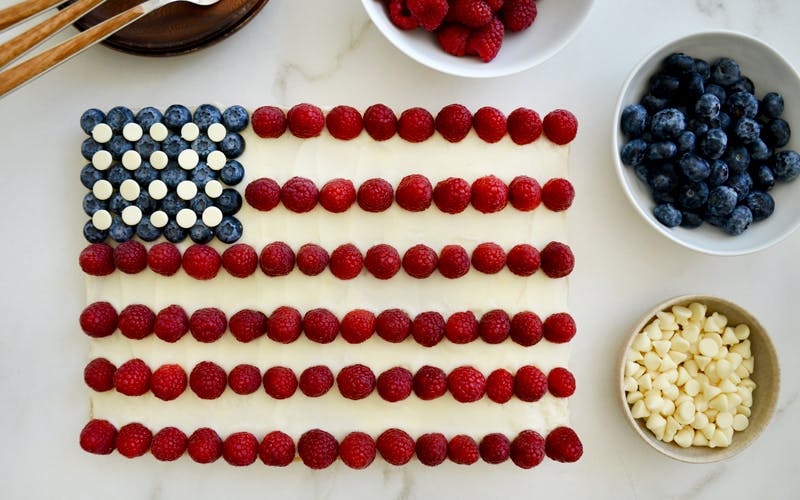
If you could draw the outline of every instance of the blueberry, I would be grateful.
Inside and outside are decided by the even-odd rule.
[[[99,210],[107,210],[108,206],[108,200],[100,200],[95,197],[93,193],[90,192],[85,195],[82,203],[84,212],[88,215],[91,216]]]
[[[694,71],[701,75],[705,82],[710,78],[711,71],[710,64],[706,61],[702,59],[694,59]]]
[[[630,166],[637,166],[643,162],[648,145],[643,139],[634,139],[624,146],[620,155],[623,163]]]
[[[734,126],[733,131],[734,136],[741,142],[745,144],[751,143],[758,139],[761,131],[761,126],[754,119],[745,117],[737,120]]]
[[[217,149],[217,145],[209,138],[206,135],[202,134],[191,143],[191,148],[197,152],[199,157],[203,159],[207,158],[208,154],[213,151]]]
[[[222,114],[218,108],[209,104],[202,104],[196,108],[192,119],[202,132],[206,132],[209,126],[214,123],[222,123]]]
[[[677,147],[673,142],[665,141],[651,143],[647,149],[646,156],[649,161],[659,161],[673,158],[677,153]]]
[[[800,173],[800,154],[792,150],[786,150],[776,153],[775,158],[775,162],[773,168],[776,180],[783,182],[788,182],[794,180]]]
[[[780,148],[788,144],[791,134],[790,128],[787,122],[779,118],[770,121],[765,125],[762,131],[762,137],[766,144],[773,148]]]
[[[640,104],[633,104],[627,106],[623,111],[621,116],[620,125],[623,134],[630,137],[638,137],[645,132],[647,117],[647,111],[645,107]]]
[[[159,172],[151,166],[149,162],[143,161],[141,165],[133,172],[133,177],[140,185],[142,189],[146,189],[152,181],[157,179],[159,176]]]
[[[692,131],[686,130],[678,136],[676,143],[679,153],[683,153],[692,151],[695,149],[696,141],[696,136]]]
[[[243,137],[239,134],[234,132],[229,132],[219,144],[219,149],[225,154],[227,158],[235,158],[239,156],[243,153],[245,146]]]
[[[152,213],[157,207],[157,202],[150,196],[146,190],[142,190],[137,198],[134,203],[141,210],[143,214],[148,215]]]
[[[119,192],[114,192],[111,196],[108,201],[108,207],[109,211],[113,214],[120,214],[127,207],[132,205],[132,202],[125,200]]]
[[[723,228],[729,235],[736,236],[742,234],[749,226],[753,221],[753,216],[750,208],[744,205],[741,205],[736,207],[726,221]]]
[[[680,225],[682,220],[682,213],[670,203],[663,203],[658,205],[654,208],[653,213],[657,220],[666,227],[671,228]]]
[[[213,239],[214,235],[214,231],[203,223],[204,222],[198,220],[193,227],[191,227],[189,231],[189,235],[192,241],[199,244],[204,244],[209,242]]]
[[[710,128],[718,128],[723,130],[727,130],[731,123],[731,119],[729,115],[724,112],[720,112],[716,117],[709,120]]]
[[[647,183],[654,192],[659,192],[666,193],[671,192],[678,186],[678,178],[671,164],[665,164],[653,170],[648,174]]]
[[[140,155],[144,159],[149,159],[153,152],[160,150],[161,147],[159,143],[153,139],[148,135],[145,134],[138,140],[134,146],[134,148]]]
[[[111,184],[114,188],[118,188],[124,181],[132,178],[131,172],[124,168],[121,164],[117,163],[109,169],[107,175],[107,179]]]
[[[769,191],[775,186],[775,178],[772,169],[766,165],[758,165],[752,170],[751,175],[753,182],[755,188],[764,191]]]
[[[757,114],[759,104],[757,99],[752,93],[743,91],[731,94],[725,101],[725,110],[732,118],[740,118],[744,117],[751,118],[755,118]]]
[[[696,100],[705,93],[705,87],[703,77],[698,73],[693,71],[688,73],[682,77],[681,88],[681,92],[684,99],[688,102],[692,102]]]
[[[148,242],[156,240],[161,234],[161,229],[156,227],[152,224],[150,220],[149,215],[144,215],[139,223],[136,227],[136,233],[138,237],[144,241]]]
[[[232,243],[241,238],[243,229],[240,221],[234,217],[223,217],[223,218],[219,225],[216,227],[215,232],[218,239],[224,243]]]
[[[651,94],[659,98],[672,99],[676,96],[680,85],[680,81],[677,77],[662,73],[657,73],[651,77],[649,90]]]
[[[237,213],[241,207],[242,203],[242,197],[235,189],[225,188],[216,203],[224,215],[233,215]]]
[[[721,103],[726,101],[727,97],[727,93],[721,86],[714,84],[707,84],[705,87],[705,93],[714,95],[718,98]]]
[[[737,201],[742,202],[752,189],[753,183],[751,176],[746,172],[742,173],[736,174],[730,176],[726,184],[728,186],[734,189],[737,194]]]
[[[96,142],[93,138],[90,137],[85,139],[82,143],[81,148],[81,153],[83,157],[87,160],[91,161],[94,154],[98,151],[103,150],[103,145]]]
[[[769,92],[762,98],[761,107],[761,111],[764,116],[771,119],[779,118],[782,114],[784,109],[784,102],[782,97],[780,94],[773,92]]]
[[[695,182],[693,183],[683,184],[678,188],[677,195],[679,205],[684,209],[694,210],[703,207],[707,201],[709,194],[709,189],[706,183],[702,182]]]
[[[200,189],[204,188],[208,181],[218,179],[219,173],[210,168],[204,161],[200,161],[196,167],[191,171],[190,180],[196,184],[199,190]]]
[[[732,84],[728,86],[729,93],[743,92],[747,92],[753,94],[755,90],[754,82],[747,77],[743,77],[738,80]]]
[[[91,135],[92,131],[96,125],[105,122],[105,115],[100,109],[92,108],[85,111],[82,115],[80,119],[80,125],[85,133]]]
[[[133,148],[132,144],[125,139],[122,135],[114,135],[110,141],[106,145],[107,150],[111,153],[113,159],[117,160],[117,161],[121,160],[123,154]]]
[[[135,121],[142,127],[145,132],[149,130],[151,126],[162,121],[163,117],[161,111],[153,107],[146,107],[139,110],[136,114]]]
[[[756,222],[768,218],[774,211],[775,204],[773,198],[767,193],[759,191],[754,191],[749,194],[745,200],[745,205],[751,210],[753,222]]]
[[[176,189],[178,184],[188,178],[188,172],[175,163],[170,163],[167,167],[160,172],[159,177],[165,183],[169,189]]]
[[[677,52],[669,55],[665,58],[662,64],[663,69],[668,73],[674,75],[680,75],[694,70],[695,66],[695,63],[693,58],[683,53],[677,53]]]
[[[637,177],[641,182],[646,183],[649,175],[650,169],[646,164],[639,164],[634,167],[634,172]]]
[[[748,167],[750,163],[750,156],[748,150],[743,146],[728,147],[722,157],[729,167],[731,172],[736,173],[744,172]]]
[[[244,177],[244,167],[236,160],[228,160],[220,172],[220,177],[221,181],[230,186],[238,185]]]
[[[676,204],[677,199],[673,191],[667,192],[657,191],[653,191],[651,194],[654,201],[658,204]]]
[[[711,64],[711,78],[713,82],[724,86],[731,85],[740,79],[740,68],[738,64],[735,60],[728,58],[721,58]]]
[[[107,238],[108,234],[108,230],[100,230],[96,228],[91,220],[90,220],[85,223],[83,229],[83,233],[86,240],[90,243],[101,243]]]
[[[84,166],[81,170],[80,175],[80,180],[84,187],[88,189],[92,189],[95,183],[100,180],[104,178],[104,173],[96,168],[90,163]]]
[[[644,106],[649,113],[655,113],[663,109],[667,106],[669,102],[667,99],[654,96],[651,94],[646,94],[642,99],[640,103]]]
[[[707,179],[707,183],[712,186],[717,186],[725,183],[729,176],[729,167],[727,163],[719,159],[717,160],[713,160],[710,165],[710,173]]]
[[[189,203],[189,208],[193,210],[198,216],[202,216],[203,212],[209,207],[214,206],[214,201],[204,193],[198,193]]]
[[[182,151],[189,148],[189,144],[178,134],[173,133],[167,136],[167,138],[161,143],[161,148],[169,159],[175,160]]]
[[[769,159],[772,155],[772,150],[768,147],[766,143],[760,139],[757,140],[747,145],[750,154],[751,160],[760,161],[765,161]]]
[[[703,221],[702,217],[698,214],[694,212],[688,211],[681,211],[681,216],[682,214],[680,226],[686,228],[692,229],[698,227],[702,225]]]
[[[187,231],[179,226],[175,220],[170,220],[163,229],[163,234],[165,238],[169,241],[173,243],[178,243],[186,239],[187,235]]]
[[[135,119],[132,111],[126,107],[122,106],[118,106],[110,109],[106,116],[106,122],[111,128],[114,133],[121,133],[126,124],[134,122]]]
[[[128,241],[134,236],[135,230],[132,226],[127,226],[117,214],[112,217],[112,222],[108,232],[109,236],[118,243]]]
[[[651,120],[650,129],[654,136],[659,139],[670,139],[675,138],[686,128],[685,115],[675,108],[668,108],[656,113]]]
[[[707,214],[711,216],[720,217],[726,216],[731,213],[736,206],[737,200],[737,194],[735,190],[727,186],[717,186],[710,191],[707,203]]]
[[[700,138],[704,136],[707,132],[709,128],[708,124],[696,118],[691,118],[687,123],[687,129],[695,134],[695,138]]]
[[[723,130],[718,128],[711,128],[706,134],[700,144],[700,148],[704,156],[708,157],[710,159],[717,159],[721,157],[724,152],[727,145],[727,136]]]
[[[164,113],[163,118],[163,123],[169,128],[175,131],[180,131],[184,124],[188,123],[191,119],[191,113],[189,109],[182,105],[175,104],[168,107]]]
[[[710,174],[711,169],[709,163],[704,159],[693,153],[686,153],[680,157],[679,163],[680,169],[686,178],[693,182],[698,182],[707,178]]]
[[[167,214],[168,216],[173,217],[182,209],[187,208],[187,202],[179,197],[176,192],[170,192],[159,202],[159,208]]]
[[[706,93],[699,97],[695,104],[694,110],[696,115],[704,119],[709,120],[717,117],[721,108],[721,104],[718,98],[714,94]]]
[[[247,110],[243,107],[239,105],[233,105],[225,110],[222,115],[223,124],[229,132],[239,132],[245,129],[249,122],[249,116]]]

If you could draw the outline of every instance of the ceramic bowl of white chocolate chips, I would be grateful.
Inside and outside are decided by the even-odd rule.
[[[652,447],[671,458],[691,463],[709,463],[730,458],[749,446],[766,427],[774,412],[779,392],[779,369],[776,351],[764,328],[755,317],[739,306],[721,298],[702,295],[688,295],[671,299],[654,307],[642,317],[622,351],[619,374],[620,398],[625,414],[633,429]]]

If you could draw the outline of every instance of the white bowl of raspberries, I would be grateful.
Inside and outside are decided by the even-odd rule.
[[[690,35],[659,47],[636,66],[622,87],[614,115],[613,140],[615,163],[624,190],[633,204],[649,224],[671,240],[694,250],[715,255],[741,255],[764,249],[782,240],[800,226],[800,86],[800,76],[787,60],[767,44],[747,35],[729,31],[711,31]]]
[[[509,75],[528,69],[550,58],[568,43],[582,26],[589,14],[593,0],[362,0],[365,9],[375,25],[394,45],[408,56],[425,65],[448,74],[467,77],[493,77]]]

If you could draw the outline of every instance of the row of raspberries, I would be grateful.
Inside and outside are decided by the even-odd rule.
[[[326,115],[320,107],[307,103],[294,105],[287,113],[277,106],[261,106],[253,112],[251,122],[254,132],[262,138],[278,138],[288,129],[293,136],[304,139],[320,136],[326,127],[332,137],[342,140],[350,140],[359,136],[363,129],[375,141],[388,140],[396,135],[409,142],[416,143],[426,141],[437,132],[448,142],[460,142],[473,130],[485,142],[496,143],[508,135],[513,142],[520,145],[532,143],[543,134],[552,142],[561,145],[571,142],[577,134],[578,121],[572,113],[563,109],[553,110],[542,119],[536,111],[526,108],[517,108],[506,117],[499,109],[487,106],[480,108],[473,114],[463,105],[451,104],[441,109],[435,117],[426,109],[419,107],[407,108],[398,118],[392,109],[382,104],[376,104],[367,108],[363,114],[351,106],[341,105],[332,108]]]
[[[294,177],[285,182],[282,187],[272,178],[260,178],[251,182],[245,190],[245,199],[254,208],[261,211],[270,211],[280,203],[288,210],[298,213],[310,212],[319,204],[326,210],[333,213],[345,212],[356,203],[364,211],[376,213],[388,210],[395,201],[402,209],[413,212],[422,212],[435,205],[440,211],[451,214],[461,213],[471,204],[473,208],[482,213],[492,213],[500,211],[510,205],[519,211],[532,211],[542,203],[551,211],[563,211],[571,206],[575,194],[573,186],[568,180],[561,178],[550,179],[542,188],[535,179],[523,175],[515,177],[508,185],[494,175],[483,176],[471,183],[462,178],[451,177],[437,183],[435,188],[428,178],[419,174],[411,174],[402,179],[395,190],[389,182],[380,178],[372,178],[361,184],[357,190],[351,180],[339,178],[328,181],[319,189],[312,180],[301,177]]]
[[[284,432],[274,431],[266,434],[260,442],[256,436],[248,432],[235,432],[223,440],[215,430],[206,427],[195,430],[189,437],[177,427],[166,427],[155,433],[140,423],[129,423],[118,429],[107,420],[93,419],[86,424],[80,434],[80,447],[90,453],[104,455],[112,453],[114,449],[127,458],[140,457],[149,451],[159,461],[175,461],[186,453],[196,462],[203,464],[215,462],[221,457],[228,463],[235,466],[247,466],[259,459],[267,466],[288,466],[298,456],[307,467],[314,469],[328,468],[338,457],[350,468],[363,469],[369,466],[379,454],[390,465],[404,465],[414,457],[427,466],[436,466],[448,459],[457,464],[471,465],[481,459],[490,464],[500,464],[510,459],[520,468],[529,469],[541,463],[545,455],[558,462],[575,462],[582,456],[583,446],[575,432],[570,427],[556,427],[544,438],[536,431],[524,430],[511,440],[502,433],[487,434],[478,442],[468,435],[460,434],[448,439],[441,433],[422,434],[415,440],[405,431],[395,428],[387,429],[375,439],[365,432],[351,432],[340,441],[324,430],[312,429],[302,434],[296,442]]]
[[[182,268],[190,276],[198,280],[208,280],[216,277],[221,267],[234,277],[243,278],[250,276],[259,268],[268,277],[286,276],[297,267],[304,275],[313,276],[321,274],[327,267],[338,280],[349,280],[358,277],[364,268],[377,279],[386,280],[396,275],[402,267],[409,276],[420,279],[430,277],[436,269],[444,278],[453,279],[464,277],[472,267],[483,274],[497,274],[506,267],[516,276],[530,277],[540,269],[550,278],[561,278],[570,274],[574,267],[574,256],[569,245],[554,241],[547,244],[541,251],[528,244],[518,244],[507,252],[497,244],[489,242],[479,244],[470,255],[461,245],[445,245],[439,253],[420,243],[406,250],[403,256],[391,245],[379,244],[368,249],[365,255],[353,244],[342,244],[330,253],[320,246],[312,243],[302,245],[296,252],[284,242],[273,242],[266,245],[259,254],[249,245],[241,243],[230,246],[221,255],[212,246],[197,244],[188,247],[182,255],[174,244],[167,242],[156,244],[148,251],[143,244],[132,240],[120,244],[114,248],[105,243],[90,244],[80,254],[79,263],[82,270],[89,275],[104,276],[113,273],[115,269],[127,274],[137,274],[148,268],[162,276],[172,276]]]
[[[298,388],[307,397],[320,397],[327,393],[335,383],[344,399],[358,400],[366,398],[376,389],[382,400],[396,402],[407,399],[413,391],[421,400],[431,400],[443,396],[448,390],[455,400],[462,403],[476,402],[486,396],[495,403],[505,404],[515,395],[524,402],[536,402],[549,391],[554,397],[570,397],[575,391],[575,378],[566,368],[555,368],[546,375],[534,365],[523,366],[514,374],[504,369],[497,369],[487,376],[471,366],[461,366],[446,374],[441,368],[425,365],[414,374],[404,367],[393,367],[376,376],[370,368],[360,363],[343,367],[335,376],[328,366],[319,365],[306,368],[298,377],[289,367],[272,366],[262,373],[258,367],[248,364],[239,364],[228,373],[220,366],[210,361],[203,361],[194,366],[188,375],[179,364],[165,364],[153,371],[145,362],[138,358],[127,361],[118,368],[105,358],[96,358],[88,363],[84,371],[84,380],[89,387],[101,393],[113,389],[126,396],[140,396],[150,391],[161,400],[170,401],[179,397],[188,387],[201,399],[211,400],[219,398],[228,385],[235,394],[245,395],[254,393],[262,386],[270,397],[280,400],[293,396]]]
[[[80,326],[89,337],[100,338],[109,336],[119,329],[122,335],[133,340],[142,339],[154,333],[161,340],[172,343],[177,341],[188,332],[199,342],[208,343],[218,341],[228,328],[234,338],[244,344],[265,335],[273,341],[286,344],[296,341],[302,332],[313,342],[326,344],[334,341],[339,333],[347,343],[356,344],[365,342],[375,333],[385,341],[399,343],[410,337],[422,346],[431,347],[446,339],[455,344],[464,344],[480,339],[490,344],[498,344],[510,337],[517,344],[528,347],[536,344],[543,338],[553,343],[567,343],[575,336],[576,328],[573,318],[567,313],[554,313],[542,321],[536,313],[529,311],[518,312],[512,316],[500,309],[488,311],[478,320],[472,311],[455,312],[446,320],[439,312],[429,311],[420,313],[413,319],[401,309],[387,309],[376,315],[365,309],[355,309],[345,314],[340,321],[332,312],[323,308],[311,309],[303,315],[294,307],[280,306],[268,317],[262,312],[250,309],[239,310],[228,319],[223,311],[213,307],[197,309],[189,317],[183,308],[177,305],[170,305],[156,313],[147,306],[140,304],[127,305],[118,315],[111,303],[100,301],[88,305],[80,315]]]

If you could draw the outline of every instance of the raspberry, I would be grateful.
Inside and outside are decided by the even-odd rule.
[[[401,262],[399,254],[392,246],[385,244],[380,244],[370,248],[366,253],[364,260],[364,265],[369,272],[375,277],[382,280],[388,279],[394,276],[399,270],[401,266]]]
[[[176,460],[182,456],[186,450],[188,444],[188,440],[185,434],[180,430],[174,427],[167,427],[162,429],[154,435],[151,444],[151,452],[154,457],[161,461],[172,461]]]
[[[114,449],[117,430],[108,420],[92,419],[85,425],[80,434],[79,442],[82,449],[90,453],[104,455],[110,454]]]
[[[375,324],[375,331],[381,338],[388,342],[397,343],[401,342],[407,338],[410,332],[411,321],[408,315],[403,311],[399,309],[389,309],[383,311],[377,316]]]
[[[493,401],[500,404],[508,402],[514,394],[514,377],[510,372],[504,369],[495,369],[487,378],[487,387],[486,392],[488,397]]]
[[[567,276],[572,272],[575,263],[573,253],[568,245],[558,242],[549,242],[541,252],[541,268],[548,277],[553,278],[559,278]]]
[[[257,456],[259,443],[255,436],[248,432],[237,432],[228,436],[223,443],[223,451],[222,455],[226,462],[234,466],[246,466],[251,464],[256,460]]]
[[[276,309],[268,319],[267,328],[267,335],[271,340],[285,344],[293,342],[299,337],[301,330],[302,322],[302,318],[300,314],[296,309],[286,306],[281,306]]]
[[[500,141],[506,133],[507,129],[507,123],[506,118],[502,112],[495,108],[491,107],[482,107],[475,113],[474,120],[474,125],[477,135],[486,142],[493,143]]]
[[[226,248],[221,257],[222,267],[231,275],[238,278],[244,278],[253,274],[256,270],[258,266],[259,258],[255,250],[250,245],[239,243]]]
[[[406,0],[389,0],[389,17],[392,23],[398,28],[402,30],[411,30],[416,29],[419,25],[417,18],[412,15],[408,9],[406,4]]]
[[[189,320],[183,308],[177,305],[171,305],[159,311],[156,317],[153,329],[156,336],[160,339],[167,342],[174,343],[189,331]]]
[[[447,0],[406,0],[407,8],[416,19],[421,27],[428,31],[433,31],[441,25],[448,11],[449,7]]]
[[[436,32],[438,41],[441,47],[446,53],[459,57],[463,57],[466,53],[467,43],[470,33],[469,29],[459,24],[454,24],[444,23]]]
[[[451,214],[461,213],[470,204],[471,196],[471,188],[469,183],[465,180],[460,178],[451,177],[437,183],[433,193],[433,199],[437,207],[443,212]]]
[[[486,462],[492,464],[498,464],[506,461],[510,455],[510,442],[505,435],[498,433],[492,433],[485,436],[481,441],[479,447],[481,458]]]
[[[541,136],[542,130],[542,122],[537,112],[531,109],[521,107],[512,111],[507,118],[507,127],[508,133],[513,142],[519,145],[529,144],[533,142]]]
[[[471,258],[471,265],[478,271],[487,274],[496,274],[504,268],[506,263],[506,253],[499,245],[490,242],[486,242],[478,245],[473,251]]]
[[[150,386],[151,370],[141,359],[135,358],[124,363],[117,369],[114,375],[114,386],[119,393],[129,396],[139,396],[144,394],[149,390]]]
[[[573,201],[575,194],[572,184],[566,179],[561,178],[549,179],[542,188],[541,198],[545,206],[552,211],[563,211],[569,208]]]
[[[514,32],[522,31],[530,27],[533,23],[537,15],[537,9],[535,0],[505,0],[502,11],[500,13],[501,18],[504,25],[509,31]]]
[[[453,437],[448,444],[448,456],[451,461],[457,464],[470,465],[478,461],[479,455],[479,450],[477,444],[472,437],[461,434]]]
[[[339,105],[330,110],[326,118],[326,125],[329,132],[333,137],[342,140],[349,140],[358,136],[361,132],[363,128],[363,123],[361,115],[355,108],[349,106]]]
[[[343,462],[349,467],[355,469],[363,469],[370,465],[374,460],[376,455],[376,448],[375,443],[371,436],[363,432],[350,432],[342,441],[339,446],[339,454]]]
[[[452,279],[458,278],[464,276],[469,271],[470,263],[470,259],[469,255],[464,248],[458,245],[446,245],[442,250],[439,257],[438,264],[439,271],[445,278]]]
[[[367,108],[363,117],[364,127],[367,132],[374,140],[379,141],[387,140],[395,135],[397,127],[397,119],[395,113],[389,108],[382,104],[376,104]]]
[[[359,205],[363,210],[374,213],[384,211],[390,207],[394,199],[394,192],[392,186],[387,181],[377,178],[366,180],[359,188],[357,195],[357,201]]]
[[[542,192],[539,184],[535,179],[522,175],[514,178],[509,185],[509,201],[514,208],[521,211],[531,211],[538,207],[542,198]]]
[[[447,390],[447,377],[444,371],[437,367],[426,365],[418,370],[414,376],[413,383],[414,392],[421,400],[431,400],[443,396]]]
[[[329,255],[327,251],[318,245],[311,243],[302,245],[297,253],[296,264],[299,270],[304,274],[310,276],[315,276],[320,274],[324,271],[328,264],[329,259]]]
[[[514,384],[515,393],[519,399],[528,402],[533,402],[537,401],[543,397],[547,391],[547,379],[543,372],[536,367],[531,365],[527,365],[520,368],[515,375]]]
[[[136,274],[144,270],[147,266],[147,251],[143,245],[137,241],[130,240],[119,244],[114,250],[114,262],[117,269],[127,274]]]
[[[537,344],[541,339],[543,335],[543,326],[539,316],[532,312],[528,311],[516,313],[511,321],[510,334],[512,340],[521,345],[527,347]]]
[[[195,462],[203,464],[211,463],[217,460],[222,454],[222,441],[218,434],[213,430],[209,428],[199,428],[192,433],[188,440],[187,449],[189,455]]]
[[[463,25],[469,28],[479,28],[488,24],[493,19],[493,14],[488,4],[483,0],[456,0],[452,2],[452,14],[454,19]]]
[[[297,443],[297,451],[304,464],[310,468],[315,469],[324,469],[331,465],[336,459],[338,455],[338,444],[335,438],[328,432],[318,429],[313,429],[304,433],[299,439]]]
[[[372,312],[362,309],[357,309],[348,312],[341,320],[340,331],[342,336],[348,343],[355,344],[362,343],[371,337],[375,329],[375,317]]]
[[[412,336],[416,342],[425,347],[431,347],[437,344],[444,338],[445,326],[445,320],[439,312],[432,311],[424,312],[417,315],[412,322],[410,331]]]
[[[484,376],[481,372],[470,366],[461,366],[450,372],[447,379],[449,391],[457,401],[464,403],[474,402],[482,398],[486,389],[486,381]]]
[[[562,367],[558,367],[553,369],[549,372],[547,377],[548,389],[550,393],[557,397],[568,397],[574,394],[575,388],[575,379],[572,373],[568,370]]]
[[[296,451],[294,442],[290,436],[280,431],[272,431],[263,438],[259,446],[258,453],[260,459],[266,465],[284,467],[290,464],[294,459]]]
[[[538,250],[532,246],[527,244],[520,244],[513,247],[508,253],[506,263],[510,271],[514,274],[520,276],[529,276],[535,273],[540,268],[540,255]]]
[[[478,338],[478,323],[474,315],[470,310],[463,312],[456,312],[449,317],[445,325],[445,336],[452,342],[458,344],[465,344],[473,341]]]
[[[377,389],[380,397],[389,402],[397,402],[405,399],[411,394],[413,386],[413,377],[410,371],[401,367],[393,367],[381,373],[377,380]]]
[[[82,312],[79,319],[80,325],[82,329],[88,336],[96,338],[109,336],[116,330],[118,321],[117,313],[113,306],[108,302],[102,301],[100,302],[95,302],[86,307]]]
[[[288,275],[293,270],[295,262],[295,255],[291,248],[284,242],[273,242],[264,247],[261,252],[259,260],[260,269],[268,276],[273,277]]]
[[[492,12],[496,12],[501,9],[504,3],[504,0],[484,0],[489,6],[492,11]]]
[[[510,330],[510,320],[508,314],[502,310],[497,309],[489,311],[482,316],[479,325],[479,333],[481,338],[486,342],[490,344],[497,344],[502,342],[508,337]]]
[[[409,142],[416,143],[422,142],[430,138],[433,134],[435,130],[434,119],[430,112],[423,108],[419,107],[413,107],[402,112],[398,120],[397,127],[397,131],[400,137]]]
[[[133,304],[125,307],[120,313],[118,319],[118,327],[123,336],[132,339],[141,339],[152,333],[155,321],[155,314],[148,307],[141,304]]]
[[[169,242],[163,242],[155,245],[150,248],[147,259],[149,268],[158,274],[165,276],[172,276],[181,268],[182,262],[182,257],[180,252],[175,245]]]
[[[540,434],[532,430],[523,430],[511,443],[510,452],[510,456],[513,462],[518,466],[524,469],[530,469],[540,464],[544,458],[545,454],[545,440]]]
[[[227,375],[224,369],[212,362],[208,361],[204,361],[197,364],[192,370],[189,377],[189,385],[192,390],[199,398],[207,400],[217,399],[225,390],[227,383]]]
[[[415,451],[415,443],[409,434],[400,429],[394,428],[390,428],[382,433],[376,440],[376,448],[384,460],[390,464],[399,466],[408,463],[414,455]]]
[[[485,62],[488,62],[495,58],[503,42],[504,32],[504,25],[495,16],[488,24],[473,31],[468,38],[466,51],[467,53],[476,55]]]
[[[185,390],[187,386],[187,375],[181,366],[174,364],[166,364],[161,366],[153,372],[150,383],[150,390],[156,397],[164,401],[170,401],[175,399],[181,395]]]
[[[583,446],[578,436],[571,428],[565,427],[557,427],[550,432],[547,437],[545,443],[545,451],[548,457],[559,462],[575,462],[583,455]]]
[[[239,341],[245,343],[249,342],[257,338],[266,333],[268,320],[265,314],[259,311],[244,309],[235,313],[229,320],[229,328],[233,336]]]
[[[335,249],[332,253],[329,265],[330,271],[338,278],[342,280],[347,280],[352,279],[359,275],[363,266],[363,260],[361,252],[352,244],[343,244]]]
[[[320,191],[319,200],[320,204],[327,210],[333,213],[340,213],[346,211],[356,201],[356,191],[351,181],[344,179],[338,178],[330,181],[325,184]]]
[[[333,385],[334,379],[332,372],[327,366],[321,365],[308,367],[302,372],[299,381],[299,387],[302,393],[309,397],[319,397],[327,393]]]
[[[447,458],[448,448],[448,442],[444,435],[440,433],[429,433],[422,435],[417,439],[415,449],[417,457],[423,465],[434,466],[441,464]]]
[[[460,104],[450,104],[440,110],[435,119],[436,130],[448,141],[452,143],[459,142],[467,136],[472,127],[472,114],[466,107]]]
[[[114,374],[117,367],[105,358],[95,358],[87,364],[84,370],[84,380],[87,386],[97,392],[103,392],[111,390],[114,386]]]
[[[263,382],[266,393],[272,397],[280,400],[289,398],[295,393],[298,385],[297,377],[291,369],[280,366],[270,367],[264,374]]]
[[[569,111],[562,109],[557,109],[547,114],[543,120],[543,130],[548,139],[556,144],[563,145],[572,141],[577,134],[578,125],[577,118]]]
[[[357,400],[365,398],[374,390],[376,383],[375,376],[371,369],[364,365],[360,364],[354,364],[341,369],[336,378],[337,385],[340,392],[347,399]]]
[[[82,270],[87,274],[95,276],[103,276],[111,274],[115,269],[113,248],[108,245],[103,243],[95,243],[88,246],[82,250],[79,256],[79,264]]]
[[[303,319],[303,329],[307,338],[312,341],[322,344],[327,344],[331,342],[335,339],[339,329],[339,322],[335,315],[328,310],[323,308],[318,308],[307,311]]]
[[[285,131],[287,127],[287,122],[286,117],[282,109],[274,106],[263,106],[256,109],[251,116],[251,123],[253,130],[259,137],[266,138],[276,138],[281,136]]]
[[[221,258],[215,249],[207,245],[193,244],[184,252],[182,264],[184,271],[190,276],[199,280],[208,280],[214,278],[218,273],[221,263]]]
[[[415,278],[422,279],[426,278],[432,274],[436,268],[438,263],[438,256],[434,250],[427,246],[422,244],[418,244],[408,249],[403,256],[402,265],[407,274]]]
[[[576,325],[573,318],[567,313],[555,313],[546,318],[543,325],[543,332],[544,338],[553,343],[565,343],[570,341],[574,336],[576,332]]]
[[[433,190],[430,182],[425,176],[418,174],[412,174],[403,178],[399,184],[395,193],[395,198],[398,204],[404,209],[413,212],[418,212],[423,211],[430,207],[433,195]]]
[[[281,188],[280,197],[281,201],[288,210],[298,213],[303,213],[311,211],[317,204],[319,192],[315,184],[310,180],[306,178],[295,176],[288,180]]]
[[[117,433],[115,442],[117,451],[122,455],[128,458],[135,458],[143,455],[149,450],[152,438],[152,432],[142,424],[138,423],[130,423],[121,427]]]
[[[228,384],[233,391],[237,394],[244,395],[251,394],[257,391],[261,385],[262,381],[262,377],[259,369],[255,366],[248,364],[239,364],[232,369],[228,375]]]
[[[269,178],[259,178],[249,183],[245,190],[245,199],[252,207],[260,211],[269,211],[276,207],[280,200],[280,187],[277,182]]]
[[[189,320],[189,328],[193,337],[200,342],[209,343],[216,341],[223,335],[227,327],[227,320],[225,314],[220,310],[216,308],[202,308],[195,311],[191,316]]]
[[[506,207],[508,199],[508,188],[504,182],[492,175],[479,178],[472,183],[472,197],[471,201],[474,208],[483,213],[492,213],[497,212]]]
[[[289,131],[298,138],[309,138],[319,136],[323,129],[325,124],[325,119],[323,113],[319,107],[305,103],[294,105],[287,113],[287,118]]]

